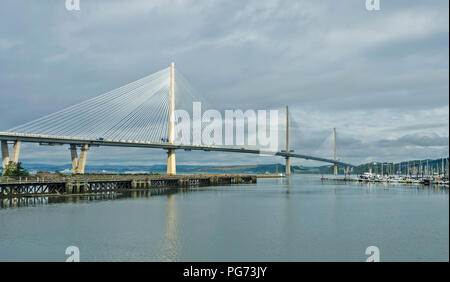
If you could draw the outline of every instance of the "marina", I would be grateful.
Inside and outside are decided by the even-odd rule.
[[[429,160],[411,161],[394,164],[395,163],[377,162],[366,165],[368,171],[361,173],[351,174],[351,170],[344,170],[344,177],[340,177],[336,174],[331,177],[321,177],[321,181],[339,181],[360,182],[383,183],[396,184],[394,183],[407,184],[413,184],[420,185],[449,187],[449,158],[442,158],[435,160]]]
[[[379,175],[373,174],[369,172],[358,176],[351,176],[347,175],[343,178],[335,177],[321,177],[321,181],[333,181],[356,182],[370,183],[405,184],[411,184],[433,186],[438,186],[449,187],[449,181],[448,177],[433,176],[425,177],[416,177],[393,175]]]

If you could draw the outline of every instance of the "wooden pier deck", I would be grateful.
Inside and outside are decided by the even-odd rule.
[[[70,176],[56,177],[49,179],[42,179],[34,178],[22,180],[6,179],[2,179],[0,183],[0,198],[23,197],[60,196],[69,195],[91,195],[115,192],[170,187],[173,188],[179,187],[206,186],[211,186],[231,184],[245,184],[256,183],[257,179],[255,175],[154,175],[80,175],[78,176]]]

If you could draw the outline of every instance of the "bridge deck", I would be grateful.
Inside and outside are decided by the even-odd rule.
[[[254,154],[271,155],[285,157],[299,158],[309,160],[324,162],[346,167],[354,167],[354,165],[335,160],[288,152],[275,152],[263,151],[255,149],[228,147],[197,145],[172,144],[164,143],[157,143],[143,142],[124,140],[102,140],[82,138],[77,138],[54,136],[35,135],[4,132],[0,132],[0,140],[13,141],[18,141],[34,143],[39,143],[49,145],[59,145],[70,144],[81,145],[86,144],[90,146],[103,146],[126,147],[148,148],[169,149],[196,150],[205,151],[228,152]]]

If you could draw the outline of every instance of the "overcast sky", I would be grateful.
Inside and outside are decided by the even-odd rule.
[[[331,1],[277,1],[273,0],[237,1],[148,1],[81,0],[81,11],[66,11],[65,0],[38,1],[4,0],[0,2],[0,132],[103,93],[167,67],[174,60],[177,68],[204,97],[219,109],[280,109],[290,104],[293,132],[292,146],[299,153],[332,157],[332,127],[338,130],[338,155],[341,160],[357,164],[370,161],[393,161],[449,156],[449,1],[381,0],[381,11],[366,11],[365,0]],[[114,163],[147,164],[164,163],[166,154],[162,150],[140,149],[92,148],[88,156],[88,164]],[[235,154],[180,152],[177,156],[178,164],[239,164],[284,162],[281,158]],[[22,162],[70,163],[68,147],[43,147],[25,144],[21,156]],[[294,164],[312,165],[316,163],[295,159]]]

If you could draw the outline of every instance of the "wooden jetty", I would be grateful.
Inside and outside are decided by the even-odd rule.
[[[0,198],[23,197],[59,196],[72,195],[93,195],[97,194],[136,190],[159,188],[170,187],[170,188],[200,186],[211,186],[233,184],[243,184],[256,183],[257,179],[255,175],[81,175],[77,176],[55,177],[47,180],[34,178],[23,180],[3,179],[0,183]]]

